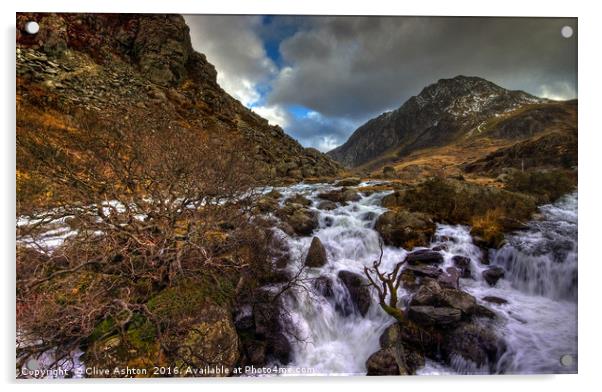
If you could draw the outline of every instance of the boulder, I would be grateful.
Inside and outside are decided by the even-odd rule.
[[[477,304],[474,314],[477,317],[492,319],[496,318],[496,313],[487,307],[479,304]]]
[[[479,368],[489,365],[491,369],[499,357],[506,351],[506,343],[501,339],[489,328],[473,323],[464,323],[448,333],[441,348],[448,361],[451,361],[458,357],[471,362]]]
[[[327,201],[323,201],[318,204],[317,208],[321,210],[332,210],[337,208],[337,204],[335,202],[329,201],[325,200]]]
[[[434,264],[442,264],[444,261],[443,255],[441,253],[428,249],[411,252],[407,255],[405,260],[407,264],[415,266],[417,265]]]
[[[183,359],[186,363],[196,367],[201,368],[217,363],[221,364],[226,368],[231,368],[238,362],[239,356],[239,339],[230,314],[226,309],[216,306],[209,305],[199,311],[199,321],[191,328],[181,344],[177,347],[178,356]]]
[[[310,235],[319,224],[317,214],[313,211],[302,207],[296,204],[289,204],[277,211],[276,215],[291,227],[295,234],[303,236]]]
[[[462,317],[462,312],[458,309],[447,307],[421,306],[410,306],[407,313],[410,320],[422,325],[433,325],[438,326],[447,325],[459,322]]]
[[[415,349],[425,357],[434,358],[438,358],[440,354],[439,349],[441,342],[444,338],[442,331],[430,325],[420,325],[406,317],[406,319],[403,324],[400,324],[399,330],[404,347],[409,347]]]
[[[448,288],[442,288],[438,282],[432,279],[426,278],[424,283],[413,296],[409,306],[422,306],[451,307],[460,310],[464,316],[469,316],[474,313],[476,306],[476,299],[471,295],[465,292],[456,289]]]
[[[267,362],[267,345],[266,341],[259,340],[253,339],[248,339],[243,342],[243,351],[246,359],[245,364],[257,366],[264,366]]]
[[[413,271],[406,268],[401,271],[400,277],[401,276],[402,287],[407,290],[411,291],[415,291],[419,286],[419,282],[418,275]]]
[[[441,274],[437,279],[441,287],[443,287],[455,289],[459,289],[459,285],[460,271],[455,267],[448,267],[445,273]]]
[[[285,334],[285,330],[291,328],[282,300],[280,297],[274,298],[272,293],[268,290],[264,289],[257,289],[254,294],[254,301],[252,313],[254,318],[255,332],[255,336],[257,340],[265,341],[266,345],[265,351],[266,355],[278,361],[284,365],[288,364],[292,359],[292,347]]]
[[[436,252],[446,251],[448,250],[448,246],[445,244],[442,244],[435,246],[430,249],[433,251],[438,251]]]
[[[351,300],[354,306],[361,315],[365,316],[369,309],[371,304],[371,294],[366,280],[361,275],[348,271],[343,271],[338,272],[338,277],[347,289]]]
[[[427,246],[431,238],[435,231],[435,225],[432,221],[429,216],[421,213],[414,213],[404,210],[397,210],[393,211],[387,211],[378,218],[375,225],[375,229],[381,236],[385,244],[410,249],[419,246]]]
[[[454,308],[462,311],[463,315],[470,316],[475,312],[476,308],[476,299],[471,295],[463,291],[455,289],[443,288],[441,295],[441,299],[442,303]]]
[[[495,286],[499,279],[503,278],[505,274],[505,273],[504,269],[498,266],[494,266],[482,272],[482,275],[486,282],[491,286]]]
[[[342,193],[342,196],[343,202],[355,202],[360,200],[361,196],[355,190],[351,189],[344,189]]]
[[[499,305],[507,304],[508,302],[507,300],[499,297],[493,296],[486,296],[482,298],[482,300]]]
[[[333,202],[346,203],[352,201],[358,201],[362,198],[354,189],[343,188],[339,190],[334,190],[327,192],[323,192],[318,194],[319,198]]]
[[[386,348],[390,347],[395,346],[402,343],[402,336],[400,324],[396,322],[385,329],[379,338],[379,343],[381,348]]]
[[[265,213],[274,211],[278,208],[279,204],[277,199],[272,198],[267,196],[261,198],[256,201],[255,206],[261,213]]]
[[[306,207],[311,205],[312,201],[308,199],[304,196],[300,194],[296,194],[286,199],[285,202],[287,204],[298,204]]]
[[[387,179],[393,179],[397,177],[397,174],[395,168],[391,166],[385,166],[383,169],[383,177]]]
[[[312,268],[318,268],[324,266],[327,262],[327,256],[326,251],[323,245],[318,237],[313,237],[305,261],[305,265]]]
[[[382,349],[372,354],[366,362],[367,376],[377,376],[400,375],[409,375],[408,370],[402,365],[401,367],[396,358],[395,351],[392,347],[386,349]]]
[[[356,186],[360,184],[361,183],[361,179],[357,177],[350,177],[339,180],[333,185],[338,186],[346,187],[349,186]]]
[[[274,189],[269,192],[265,194],[265,197],[268,197],[274,199],[278,199],[283,196],[282,195],[280,192],[275,189]]]
[[[404,271],[412,272],[415,276],[424,277],[434,278],[435,279],[439,277],[443,272],[440,268],[432,265],[408,265],[404,267]]]
[[[403,191],[396,191],[392,193],[383,197],[381,201],[381,205],[386,208],[400,207],[403,206]]]
[[[329,277],[325,276],[320,276],[313,281],[313,286],[315,290],[323,296],[328,299],[334,298],[334,287],[333,289],[334,282]]]
[[[463,278],[468,278],[472,277],[471,266],[471,262],[470,258],[463,256],[457,255],[452,256],[452,261],[455,267],[457,267],[460,271],[462,279]]]

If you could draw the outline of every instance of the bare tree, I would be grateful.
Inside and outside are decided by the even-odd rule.
[[[379,242],[380,250],[379,259],[374,261],[372,267],[364,267],[364,273],[371,285],[377,292],[379,300],[379,304],[385,312],[401,322],[405,322],[405,317],[402,311],[397,307],[398,301],[398,290],[401,284],[401,268],[405,262],[405,259],[397,263],[391,272],[385,272],[381,271],[381,267],[383,254],[383,245],[382,240]]]

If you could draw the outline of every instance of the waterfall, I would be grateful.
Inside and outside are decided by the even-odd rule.
[[[505,268],[508,279],[512,281],[513,286],[522,291],[556,299],[577,300],[577,193],[567,196],[554,205],[546,205],[540,208],[542,216],[538,219],[529,222],[527,230],[512,234],[507,237],[508,243],[497,252],[494,257],[494,263]]]
[[[492,263],[506,268],[506,278],[499,281],[494,288],[489,286],[480,275],[489,266],[481,264],[482,252],[472,241],[469,226],[438,225],[432,246],[443,245],[444,267],[452,265],[452,256],[457,255],[469,257],[474,279],[461,278],[462,289],[475,296],[480,304],[490,307],[499,315],[496,327],[508,344],[508,349],[496,365],[499,373],[546,373],[575,372],[577,363],[565,368],[559,359],[567,354],[576,359],[577,341],[576,311],[577,281],[577,194],[575,193],[554,204],[541,207],[539,217],[528,224],[527,229],[507,235],[507,245],[493,254]],[[326,248],[328,262],[323,268],[311,268],[306,271],[306,278],[311,280],[322,276],[332,280],[332,296],[328,299],[313,290],[298,290],[288,301],[287,306],[298,333],[291,340],[294,358],[290,367],[313,368],[313,374],[346,375],[366,374],[365,363],[368,357],[379,349],[379,336],[394,320],[380,309],[375,298],[365,317],[355,313],[341,312],[339,308],[350,302],[349,293],[336,276],[341,270],[362,274],[364,266],[370,266],[380,253],[378,233],[373,229],[377,217],[387,210],[380,206],[380,199],[390,192],[378,192],[330,211],[323,211],[312,207],[319,215],[319,227],[314,232]],[[304,261],[312,238],[283,235],[291,251],[291,270],[298,271]],[[315,207],[318,203],[317,193],[334,188],[325,184],[299,185],[278,189],[282,194],[282,200],[299,192],[312,201]],[[471,372],[463,361],[452,361],[451,367],[428,360],[426,365],[418,374],[447,374]],[[407,254],[407,250],[387,246],[383,248],[382,268],[388,271]],[[496,296],[509,301],[501,306],[482,301],[484,296]],[[400,288],[399,296],[403,302],[409,295]]]

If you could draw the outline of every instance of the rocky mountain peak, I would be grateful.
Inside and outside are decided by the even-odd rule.
[[[479,114],[490,109],[497,110],[503,106],[509,108],[525,104],[542,102],[543,100],[521,91],[513,91],[505,89],[491,82],[479,77],[459,75],[453,78],[437,80],[439,81],[426,87],[416,96],[407,101],[408,106],[416,105],[420,109],[439,116],[449,115],[459,119]]]
[[[459,137],[470,133],[486,120],[494,116],[509,112],[525,105],[547,102],[524,92],[508,90],[479,77],[460,75],[450,79],[441,79],[425,88],[416,96],[411,97],[398,109],[384,114],[368,122],[357,129],[347,142],[329,153],[330,156],[348,166],[359,166],[376,158],[380,155],[395,148],[399,156],[421,148],[443,145]]]

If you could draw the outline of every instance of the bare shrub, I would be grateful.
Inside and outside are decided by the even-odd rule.
[[[260,179],[251,161],[244,153],[249,150],[242,141],[219,129],[191,129],[169,121],[151,123],[143,118],[129,118],[109,123],[86,113],[64,127],[53,125],[40,129],[29,129],[18,133],[17,146],[19,162],[28,162],[27,175],[41,177],[54,194],[43,206],[24,202],[17,230],[17,286],[18,365],[31,358],[52,351],[57,362],[87,341],[102,320],[111,320],[102,334],[124,333],[128,325],[137,317],[142,316],[154,326],[154,333],[159,342],[170,323],[150,311],[146,304],[154,293],[183,281],[213,282],[218,285],[225,280],[231,280],[252,263],[266,262],[262,256],[263,242],[250,211],[256,196],[254,189]],[[48,237],[53,230],[64,233],[66,238],[59,246],[48,244]],[[19,115],[21,129],[27,128],[26,116]]]

